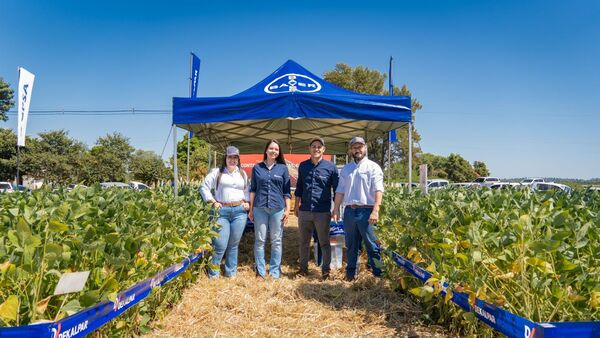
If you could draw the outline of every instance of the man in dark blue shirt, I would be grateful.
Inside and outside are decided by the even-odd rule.
[[[312,139],[309,145],[310,159],[299,164],[298,175],[295,193],[295,203],[294,212],[298,218],[300,241],[299,245],[300,265],[299,275],[306,275],[308,271],[308,261],[310,253],[310,241],[314,230],[316,229],[319,243],[323,255],[322,270],[322,278],[327,279],[330,273],[331,249],[329,237],[332,201],[338,182],[338,174],[335,166],[332,162],[322,159],[325,151],[325,143],[322,138],[318,137]]]

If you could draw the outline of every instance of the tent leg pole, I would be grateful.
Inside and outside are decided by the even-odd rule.
[[[387,150],[388,160],[388,183],[391,183],[391,171],[392,167],[391,150],[392,143],[389,138],[389,134],[388,136],[388,146]]]
[[[188,133],[187,152],[187,156],[186,175],[186,180],[189,185],[190,180],[189,182],[190,163],[190,142],[191,136],[190,138],[190,133]]]
[[[408,153],[408,182],[409,192],[412,191],[412,122],[408,122],[408,148],[409,146]]]
[[[212,162],[211,161],[211,145],[209,142],[208,146],[207,157],[207,163],[208,171],[210,172]]]
[[[177,160],[177,128],[175,124],[173,124],[173,160],[174,166],[173,164],[174,171],[173,176],[174,196],[177,197],[178,195],[178,181]]]

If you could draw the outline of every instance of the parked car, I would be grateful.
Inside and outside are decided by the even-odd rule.
[[[427,181],[427,189],[430,190],[434,190],[448,187],[449,185],[449,181],[444,179],[432,179]]]
[[[496,177],[481,177],[477,178],[472,182],[478,184],[483,187],[489,187],[494,184],[498,183],[501,181]]]
[[[462,182],[458,183],[451,183],[450,186],[454,188],[477,188],[481,187],[478,183],[470,182]]]
[[[74,189],[87,188],[87,186],[80,184],[70,184],[69,186],[68,184],[67,190],[71,191],[72,190]]]
[[[129,187],[134,190],[145,190],[150,189],[150,187],[143,183],[134,181],[132,181],[129,183]]]
[[[492,184],[490,187],[490,188],[495,190],[502,189],[515,189],[523,186],[522,185],[521,183],[503,182],[498,182],[500,183]]]
[[[591,186],[586,190],[594,192],[599,192],[600,194],[600,186]]]
[[[14,190],[11,184],[12,183],[6,182],[0,182],[0,192],[3,193],[10,193],[14,192]]]
[[[566,185],[552,182],[542,182],[538,183],[535,183],[531,185],[531,189],[535,191],[553,191],[551,190],[560,191],[571,192],[572,188]]]
[[[121,182],[102,182],[101,184],[100,182],[100,187],[104,189],[112,188],[125,189],[131,189],[129,185],[125,183]]]
[[[541,183],[545,182],[544,178],[527,178],[520,181],[520,184],[525,185],[530,185],[534,183]]]

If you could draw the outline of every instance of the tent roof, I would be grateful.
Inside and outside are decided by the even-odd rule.
[[[243,153],[262,153],[267,139],[278,139],[285,153],[306,153],[309,140],[315,136],[324,137],[329,153],[346,153],[347,142],[354,136],[370,137],[383,134],[402,126],[411,120],[410,96],[381,96],[356,93],[333,85],[313,74],[292,60],[289,60],[276,71],[255,85],[240,93],[230,97],[208,98],[173,98],[173,123],[179,127],[191,131],[212,143],[223,147],[230,144],[237,146]]]

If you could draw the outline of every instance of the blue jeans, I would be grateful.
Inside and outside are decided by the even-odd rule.
[[[213,256],[210,263],[219,266],[225,253],[226,254],[225,267],[225,276],[230,277],[235,276],[237,272],[238,252],[239,243],[245,228],[247,218],[247,214],[242,205],[233,207],[224,206],[217,211],[218,215],[216,222],[220,227],[219,236],[213,240]],[[218,277],[220,273],[220,268],[214,269],[209,269],[209,277]]]
[[[344,223],[345,238],[347,250],[347,260],[346,275],[349,277],[355,277],[359,251],[361,244],[361,237],[364,241],[368,256],[369,262],[373,262],[372,271],[374,276],[381,276],[381,269],[377,266],[381,259],[379,246],[377,244],[377,238],[374,232],[375,226],[367,223],[373,208],[358,208],[354,209],[347,207],[344,211],[343,219]]]
[[[269,272],[272,278],[280,278],[281,273],[282,241],[283,229],[282,218],[284,213],[284,209],[261,208],[253,208],[254,220],[254,230],[255,234],[254,253],[257,273],[262,277],[266,277],[265,248],[266,237],[268,228],[271,244],[271,255],[269,265]]]

